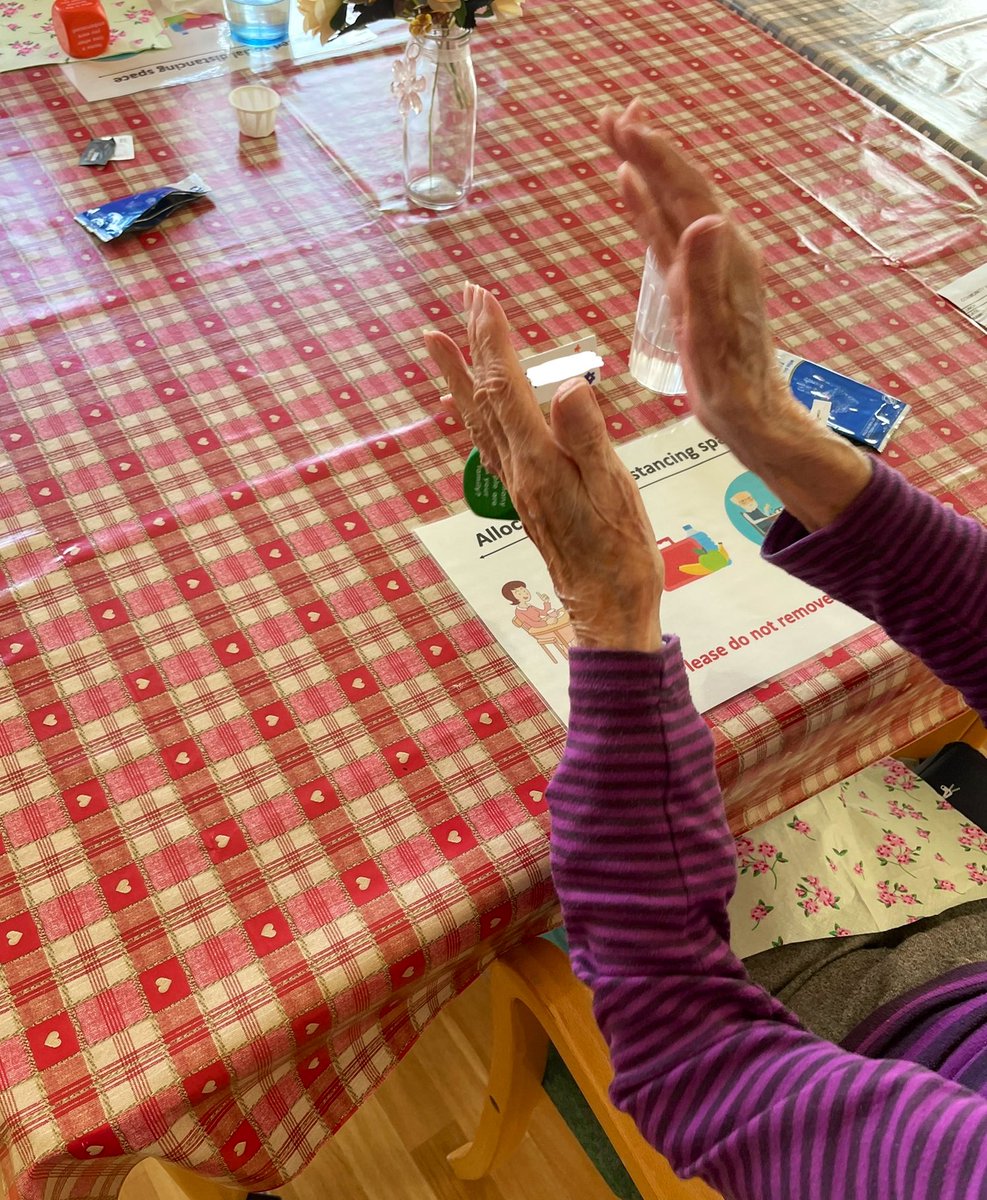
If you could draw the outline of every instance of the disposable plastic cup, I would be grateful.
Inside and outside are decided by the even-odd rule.
[[[245,136],[259,138],[270,136],[274,131],[280,96],[273,89],[260,85],[246,85],[235,88],[229,95],[229,102],[235,110],[240,131]]]
[[[649,247],[643,271],[637,312],[629,359],[629,369],[634,378],[649,390],[666,395],[683,395],[685,389],[675,337],[670,303],[666,292],[664,278],[653,252]]]

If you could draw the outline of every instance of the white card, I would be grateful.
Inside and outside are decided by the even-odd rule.
[[[983,329],[987,330],[987,263],[963,275],[939,290],[939,294],[954,304]]]
[[[131,160],[135,158],[134,136],[129,134],[113,134],[105,136],[113,136],[115,143],[115,149],[110,161],[119,160]]]

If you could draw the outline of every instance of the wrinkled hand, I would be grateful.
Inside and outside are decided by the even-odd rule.
[[[569,613],[577,644],[589,648],[654,651],[662,645],[658,620],[663,564],[638,490],[613,449],[591,387],[583,380],[563,385],[552,400],[550,424],[544,418],[511,343],[508,322],[494,296],[467,283],[464,296],[472,372],[452,338],[432,330],[425,334],[426,346],[448,383],[454,406],[465,421],[485,468],[502,478],[528,534],[546,562],[556,593]]]
[[[820,529],[840,515],[867,486],[872,472],[870,459],[817,421],[794,399],[778,368],[766,313],[759,253],[739,225],[723,213],[708,182],[650,125],[645,108],[636,100],[622,113],[608,108],[600,124],[603,137],[622,159],[618,172],[618,185],[633,224],[652,246],[663,272],[676,324],[676,337],[690,406],[701,422],[772,489],[788,511],[810,529]]]
[[[706,178],[677,152],[670,142],[649,125],[644,107],[636,100],[625,110],[607,109],[600,124],[603,137],[623,160],[617,173],[620,192],[636,229],[651,245],[663,271],[676,325],[677,341],[691,407],[704,426],[745,460],[745,452],[764,430],[776,429],[779,422],[804,424],[805,410],[794,400],[779,373],[766,314],[759,253],[742,229],[724,214]]]

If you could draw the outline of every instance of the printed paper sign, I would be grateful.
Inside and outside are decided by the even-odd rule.
[[[959,277],[949,284],[940,289],[939,294],[953,303],[983,329],[987,331],[987,263]]]
[[[872,624],[867,618],[761,560],[758,551],[782,507],[766,486],[691,417],[617,449],[641,491],[666,566],[661,628],[680,635],[695,703],[702,712],[851,637]],[[568,614],[553,591],[546,567],[518,521],[491,521],[466,512],[418,529],[421,541],[563,722],[568,719],[567,656],[574,636]]]
[[[71,62],[61,68],[84,98],[90,102],[225,74],[283,60],[302,62],[353,54],[371,48],[378,49],[396,42],[396,34],[392,26],[401,26],[405,41],[407,37],[407,22],[385,22],[382,31],[360,29],[322,45],[317,37],[303,32],[300,10],[292,3],[289,15],[289,41],[262,51],[232,43],[225,18],[212,14],[190,14],[168,19],[163,36],[167,47],[135,56]]]

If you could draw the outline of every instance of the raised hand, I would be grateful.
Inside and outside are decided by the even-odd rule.
[[[592,648],[649,651],[660,649],[659,606],[664,567],[637,488],[613,449],[591,387],[583,379],[563,386],[553,399],[549,424],[545,421],[513,347],[508,322],[496,299],[483,289],[467,283],[464,298],[472,372],[454,341],[443,333],[428,331],[425,344],[448,383],[454,405],[465,421],[485,467],[501,478],[531,539],[545,559],[557,595],[569,613],[577,644]]]
[[[605,110],[600,133],[621,158],[616,180],[632,223],[653,248],[665,275],[690,407],[702,423],[765,481],[808,528],[819,528],[843,511],[865,487],[871,475],[869,459],[816,422],[794,398],[779,372],[766,311],[758,250],[737,223],[723,211],[708,181],[654,128],[643,105],[635,100],[625,111]]]

